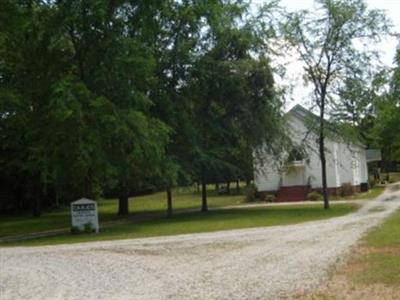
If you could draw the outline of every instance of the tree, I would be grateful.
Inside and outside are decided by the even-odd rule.
[[[200,55],[198,51],[202,27],[206,25],[202,21],[206,12],[203,5],[197,1],[165,1],[153,8],[159,16],[151,30],[156,38],[151,42],[155,55],[157,83],[150,93],[150,98],[154,104],[151,108],[151,114],[163,121],[170,129],[170,138],[166,148],[166,154],[160,176],[161,186],[167,190],[167,215],[172,216],[172,187],[178,184],[186,185],[191,182],[193,169],[192,167],[193,137],[196,133],[193,126],[190,97],[185,97],[183,93],[189,82],[190,74],[194,63]]]
[[[128,214],[128,196],[132,190],[141,188],[149,178],[159,173],[170,129],[161,121],[152,115],[150,109],[152,105],[149,94],[155,83],[154,50],[148,45],[153,36],[148,30],[153,23],[152,4],[93,0],[88,1],[1,1],[2,22],[0,48],[3,59],[0,63],[1,131],[2,153],[14,153],[13,166],[6,171],[21,173],[20,177],[32,182],[32,197],[37,203],[50,188],[56,190],[57,200],[60,196],[66,202],[77,196],[94,196],[107,187],[119,188],[119,214]],[[2,166],[11,165],[5,161],[1,161]]]
[[[109,101],[113,105],[109,115],[109,133],[103,146],[104,155],[110,169],[109,174],[114,180],[114,184],[118,191],[119,204],[118,215],[125,215],[129,213],[129,196],[133,189],[140,189],[146,179],[159,172],[163,158],[168,137],[168,127],[160,120],[152,116],[150,109],[152,105],[149,95],[155,84],[155,63],[154,50],[149,42],[153,37],[153,33],[150,29],[153,23],[152,13],[154,8],[152,3],[125,3],[97,1],[90,2],[85,1],[63,2],[60,6],[74,51],[75,62],[77,69],[76,75],[92,93]]]
[[[60,32],[56,12],[51,8],[38,1],[1,1],[1,37],[0,50],[3,58],[0,64],[1,132],[2,151],[5,155],[1,163],[3,172],[15,178],[14,184],[20,189],[19,198],[27,198],[32,205],[34,215],[40,215],[40,201],[49,191],[48,187],[52,182],[52,166],[48,154],[53,150],[48,147],[48,142],[43,133],[52,124],[48,124],[49,106],[53,88],[65,75],[68,68],[70,49],[64,37]],[[24,200],[16,199],[20,202]]]
[[[0,2],[0,106],[1,178],[16,178],[14,190],[23,187],[19,195],[24,201],[17,201],[23,208],[29,200],[38,215],[41,200],[56,199],[54,204],[65,203],[82,196],[95,198],[105,190],[119,197],[119,215],[126,215],[129,211],[129,196],[151,184],[157,188],[166,188],[169,216],[172,212],[172,185],[203,179],[203,209],[207,209],[205,185],[212,177],[228,180],[241,174],[250,177],[253,149],[277,136],[281,103],[274,93],[272,71],[265,46],[265,39],[256,28],[263,27],[248,17],[248,6],[241,1],[211,1],[206,3],[192,0],[132,1],[79,0],[73,1],[5,0]]]
[[[304,66],[304,78],[306,83],[311,85],[313,90],[312,100],[313,106],[319,110],[319,122],[317,130],[319,154],[321,162],[321,168],[324,204],[325,209],[329,208],[329,203],[327,189],[327,181],[325,152],[326,124],[325,120],[333,104],[341,100],[338,96],[338,89],[344,85],[358,70],[367,68],[371,66],[376,53],[362,49],[360,45],[369,45],[377,40],[388,31],[388,23],[382,12],[375,10],[368,10],[366,5],[363,1],[355,0],[318,0],[316,12],[304,11],[289,14],[287,22],[283,28],[284,35],[297,52]]]
[[[377,146],[382,149],[382,155],[385,161],[399,161],[400,157],[400,81],[400,49],[397,49],[395,60],[396,65],[392,73],[391,79],[389,81],[389,88],[388,92],[378,99],[376,106],[376,119],[372,130],[372,134],[376,142],[375,146]]]
[[[237,26],[237,21],[246,11],[246,6],[227,5],[223,8],[215,8],[210,18],[210,29],[204,33],[204,55],[198,60],[193,69],[190,84],[185,94],[192,99],[193,107],[193,118],[197,134],[194,137],[194,145],[193,162],[197,169],[196,176],[202,184],[202,211],[208,211],[206,185],[213,178],[223,178],[228,181],[233,175],[248,171],[248,163],[243,163],[238,159],[237,155],[248,162],[253,160],[253,153],[257,153],[264,145],[272,145],[278,141],[281,131],[280,110],[282,104],[274,89],[274,82],[270,62],[264,48],[260,46],[265,41],[257,35],[251,22],[244,22],[241,26]]]

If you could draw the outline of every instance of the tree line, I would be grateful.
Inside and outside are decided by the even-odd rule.
[[[357,44],[376,42],[380,36],[389,32],[389,23],[382,12],[367,9],[363,1],[317,0],[316,13],[307,11],[282,14],[274,1],[256,11],[246,2],[238,0],[183,1],[81,0],[72,1],[54,0],[3,0],[0,6],[0,210],[32,208],[35,215],[39,215],[41,207],[65,204],[81,196],[93,198],[105,195],[119,198],[119,215],[129,214],[129,196],[151,189],[167,190],[168,212],[172,212],[172,188],[177,185],[200,184],[202,188],[202,210],[207,211],[207,183],[225,182],[239,178],[249,181],[253,175],[253,159],[262,157],[266,151],[278,157],[287,143],[282,115],[283,97],[274,83],[275,70],[271,66],[272,55],[294,50],[304,64],[305,82],[314,88],[309,103],[320,113],[317,130],[324,188],[326,192],[325,147],[325,118],[363,139],[368,146],[381,147],[386,158],[397,161],[400,147],[397,139],[399,120],[398,85],[399,56],[396,69],[377,74],[373,64],[376,52],[361,51]],[[325,208],[329,208],[328,195],[324,191]]]
[[[0,118],[2,200],[1,209],[21,209],[32,207],[35,215],[40,215],[40,206],[63,204],[82,196],[94,198],[104,194],[116,196],[119,200],[119,214],[128,215],[128,196],[152,188],[172,189],[173,185],[200,182],[203,190],[202,210],[207,210],[206,183],[221,182],[239,178],[251,180],[253,149],[262,144],[270,144],[280,134],[282,101],[274,88],[273,74],[267,51],[265,34],[258,30],[259,20],[249,14],[249,5],[240,1],[156,1],[80,0],[76,1],[5,0],[0,3]]]

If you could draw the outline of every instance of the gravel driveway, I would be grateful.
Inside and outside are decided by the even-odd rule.
[[[325,278],[327,272],[357,241],[366,230],[380,222],[392,212],[400,206],[400,192],[386,192],[376,200],[369,202],[357,212],[343,217],[294,225],[226,231],[155,238],[27,248],[0,248],[0,300],[10,299],[275,299],[288,296],[312,288]]]

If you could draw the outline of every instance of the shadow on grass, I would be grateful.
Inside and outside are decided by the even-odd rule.
[[[338,204],[333,206],[328,210],[324,210],[321,205],[256,208],[240,209],[218,210],[210,211],[205,213],[197,212],[175,214],[171,219],[160,215],[154,215],[154,219],[148,220],[144,220],[135,219],[133,214],[131,220],[128,224],[118,224],[114,226],[106,228],[102,228],[99,234],[85,235],[87,234],[78,235],[64,234],[51,237],[47,237],[2,244],[4,246],[60,244],[68,243],[135,238],[171,235],[214,231],[245,228],[292,224],[341,216],[356,210],[358,206],[351,204]]]

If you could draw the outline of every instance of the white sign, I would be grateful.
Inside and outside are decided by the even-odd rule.
[[[71,208],[72,228],[78,228],[81,230],[85,230],[85,226],[90,226],[97,234],[99,230],[97,204],[95,201],[84,198],[78,200],[71,203]]]

